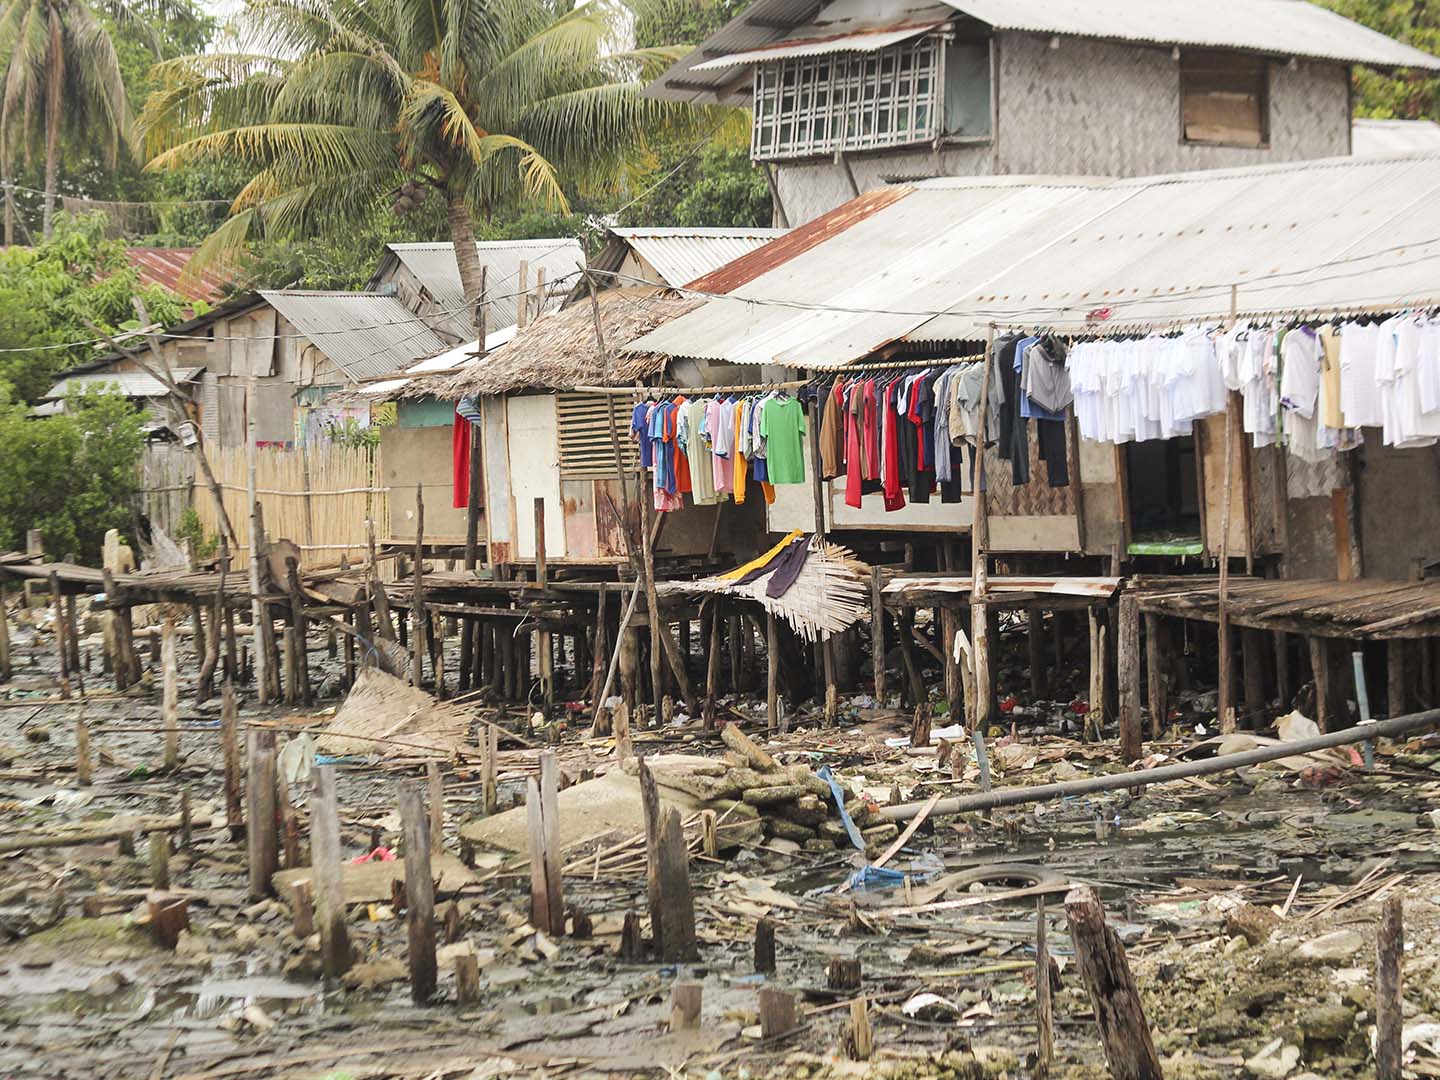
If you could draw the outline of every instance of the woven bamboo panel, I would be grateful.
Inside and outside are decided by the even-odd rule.
[[[1038,516],[1072,515],[1076,512],[1074,489],[1078,478],[1072,475],[1068,487],[1052,487],[1048,480],[1047,465],[1040,457],[1035,424],[1027,423],[1029,444],[1030,482],[1023,486],[1015,486],[1011,462],[999,458],[997,449],[993,445],[987,449],[985,473],[987,482],[988,510],[993,515]]]
[[[342,555],[353,565],[366,557],[367,521],[388,522],[388,494],[380,485],[381,467],[380,450],[354,449],[321,443],[303,450],[260,449],[256,451],[256,489],[263,511],[266,531],[272,541],[286,537],[301,547],[303,567],[314,568],[337,565]],[[212,469],[224,492],[225,507],[240,541],[240,550],[233,555],[236,567],[248,566],[250,513],[247,503],[248,468],[245,448],[210,449]],[[208,536],[220,533],[216,503],[198,477],[194,492],[195,507]]]

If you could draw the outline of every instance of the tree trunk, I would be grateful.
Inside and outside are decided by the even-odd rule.
[[[467,303],[470,307],[468,314],[472,327],[478,324],[474,307],[484,295],[484,284],[482,266],[478,254],[471,215],[462,192],[447,189],[449,229],[460,279]]]
[[[48,62],[46,102],[46,147],[43,218],[43,237],[48,240],[52,236],[54,215],[57,195],[61,98],[65,78],[62,27],[58,14],[52,9],[50,16],[50,40]]]

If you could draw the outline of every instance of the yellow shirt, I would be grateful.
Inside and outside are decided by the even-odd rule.
[[[1326,427],[1337,429],[1346,427],[1340,405],[1341,394],[1340,345],[1339,337],[1334,327],[1324,327],[1318,335],[1322,346],[1318,414],[1319,422]]]

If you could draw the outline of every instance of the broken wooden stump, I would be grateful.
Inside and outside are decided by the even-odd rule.
[[[692,962],[699,959],[692,890],[689,875],[687,847],[678,810],[673,807],[664,807],[661,812],[658,848],[660,922],[655,931],[657,958],[666,963]]]
[[[156,943],[170,950],[175,949],[181,932],[188,931],[190,925],[188,915],[188,900],[162,891],[154,891],[147,896],[148,923],[151,934]]]
[[[768,1040],[794,1031],[798,1026],[794,994],[768,988],[761,988],[758,996],[760,1025],[762,1038]]]
[[[1041,895],[1037,901],[1035,982],[1036,1000],[1037,1046],[1034,1074],[1035,1080],[1046,1080],[1053,1060],[1053,991],[1050,959],[1048,950],[1045,896]]]
[[[702,985],[697,983],[676,983],[672,988],[671,1011],[669,1026],[669,1031],[698,1028],[702,1001]]]
[[[1065,905],[1077,963],[1091,1001],[1110,1073],[1115,1080],[1160,1080],[1162,1072],[1135,982],[1118,936],[1105,922],[1104,909],[1093,889],[1087,886],[1077,886],[1066,895]]]
[[[1385,900],[1382,909],[1377,947],[1376,992],[1376,1080],[1401,1080],[1403,1053],[1402,1038],[1403,1022],[1402,971],[1403,949],[1403,914],[1401,897],[1393,896]]]
[[[278,868],[276,821],[276,754],[274,733],[270,731],[251,731],[248,740],[249,762],[246,816],[250,897],[254,899],[265,898],[273,893],[272,877]]]
[[[776,969],[775,938],[775,924],[770,918],[762,918],[757,921],[754,942],[754,972],[764,974],[773,973]]]
[[[404,840],[407,940],[412,1000],[417,1004],[426,1004],[434,994],[437,977],[437,963],[435,942],[434,885],[431,868],[428,816],[425,809],[422,784],[416,782],[400,785],[399,800]]]
[[[473,1005],[479,1001],[480,995],[478,959],[474,953],[462,953],[454,956],[454,968],[456,980],[456,1003],[461,1006]]]
[[[487,816],[497,813],[499,809],[497,778],[498,760],[498,732],[496,726],[486,723],[482,739],[482,799],[484,812]]]
[[[570,913],[570,936],[578,940],[587,940],[593,937],[593,920],[587,912],[579,909],[573,909]]]
[[[302,942],[315,932],[315,918],[310,885],[305,882],[295,882],[291,888],[291,901],[294,935]]]
[[[830,960],[827,969],[827,985],[830,990],[854,990],[860,987],[862,979],[862,966],[859,958],[849,958],[835,957]]]
[[[442,936],[446,945],[457,943],[462,935],[462,918],[458,903],[453,900],[445,905],[441,918]]]
[[[178,669],[176,655],[175,629],[173,620],[168,618],[163,622],[161,660],[162,674],[162,726],[164,730],[164,753],[163,766],[167,771],[179,767],[180,751]]]
[[[232,682],[227,677],[222,688],[221,732],[226,810],[226,820],[232,840],[239,841],[244,827],[244,817],[241,798],[241,771],[239,757],[238,728],[238,710]]]
[[[310,805],[310,842],[313,878],[321,941],[322,966],[327,977],[337,978],[350,969],[351,962],[341,870],[341,848],[334,764],[315,767],[313,775],[314,791]]]
[[[76,783],[81,786],[91,786],[93,777],[93,766],[91,750],[89,729],[83,714],[77,717],[75,729],[76,753]]]
[[[637,963],[643,961],[645,952],[639,917],[632,911],[626,913],[623,921],[621,937],[618,949],[619,958],[624,962]]]
[[[427,775],[430,821],[430,840],[432,852],[440,854],[443,850],[444,805],[443,800],[443,781],[439,764],[433,760],[427,763]]]
[[[158,892],[164,892],[170,888],[169,862],[170,852],[170,839],[168,833],[156,831],[149,834],[148,841],[150,879],[151,888]]]
[[[558,802],[557,768],[553,752],[547,751],[540,755],[540,776],[527,778],[527,811],[528,845],[530,858],[531,900],[530,916],[532,925],[554,937],[563,936],[565,929],[562,883],[562,868]]]
[[[850,1020],[845,1032],[846,1052],[851,1059],[859,1061],[869,1060],[874,1051],[873,1033],[868,1014],[868,1000],[862,997],[851,1001],[849,1006]]]

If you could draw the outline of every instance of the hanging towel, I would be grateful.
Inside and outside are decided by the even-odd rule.
[[[469,500],[471,435],[471,423],[457,410],[453,420],[452,435],[452,468],[453,490],[452,506],[456,509],[467,509]]]

